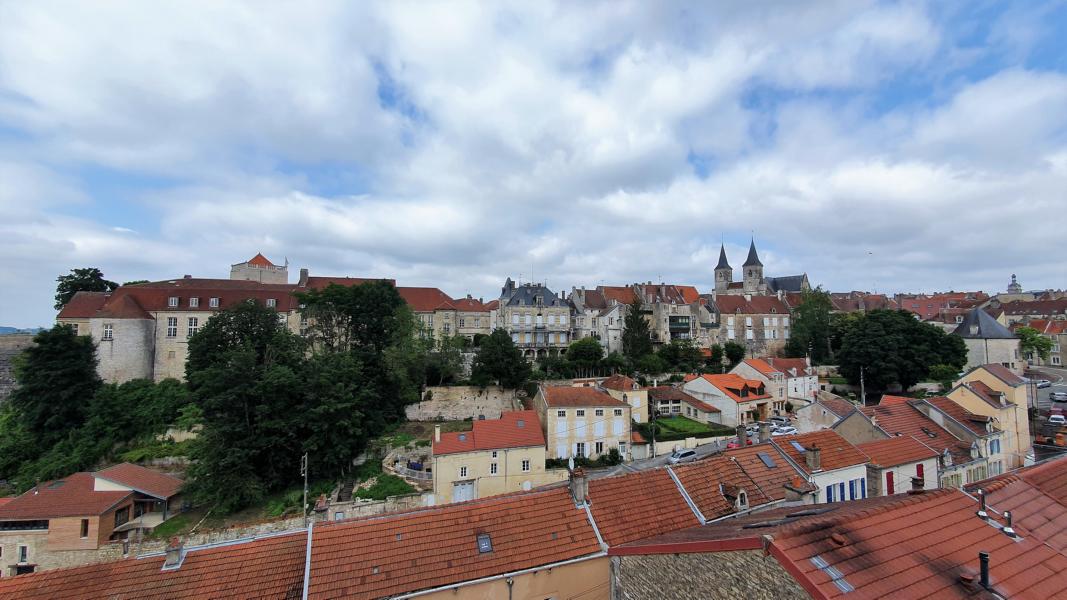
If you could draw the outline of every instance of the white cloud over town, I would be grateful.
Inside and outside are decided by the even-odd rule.
[[[753,231],[769,276],[807,272],[813,283],[835,290],[1001,289],[1014,271],[1026,287],[1065,287],[1067,267],[1058,249],[1067,221],[1067,74],[1041,58],[1041,40],[1060,34],[1029,3],[1005,9],[992,28],[975,28],[963,5],[841,2],[609,3],[280,3],[0,2],[0,284],[10,291],[0,301],[0,325],[37,326],[50,321],[54,278],[72,267],[98,266],[114,280],[220,275],[258,251],[320,274],[393,277],[405,285],[434,285],[451,294],[495,295],[505,276],[544,279],[554,288],[663,279],[708,289],[722,238],[736,268]]]

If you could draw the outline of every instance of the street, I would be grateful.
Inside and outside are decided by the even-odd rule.
[[[1049,388],[1037,389],[1037,394],[1036,405],[1042,415],[1047,415],[1048,411],[1054,406],[1067,409],[1067,403],[1061,402],[1053,403],[1050,398],[1050,393],[1056,391],[1063,392],[1067,392],[1067,369],[1044,366],[1041,366],[1027,372],[1027,377],[1031,379],[1048,379],[1052,384]]]
[[[588,476],[592,479],[596,479],[629,473],[638,472],[667,465],[668,453],[656,457],[632,461],[610,468],[588,471]],[[732,437],[728,439],[702,445],[694,448],[698,459],[722,452]],[[672,442],[660,442],[662,443],[673,444]]]

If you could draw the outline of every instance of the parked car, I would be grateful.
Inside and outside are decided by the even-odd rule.
[[[782,416],[772,416],[769,420],[773,425],[786,426],[790,426],[790,421],[788,417]]]
[[[1062,426],[1067,425],[1067,417],[1065,417],[1061,414],[1054,414],[1049,417],[1048,422],[1051,425]]]
[[[742,447],[735,439],[727,444],[727,449],[734,449]],[[746,445],[753,445],[752,439],[748,438],[746,441]]]
[[[1067,402],[1067,392],[1060,392],[1052,392],[1049,394],[1049,398],[1054,401],[1061,402]]]
[[[697,456],[695,450],[689,449],[685,450],[676,450],[668,456],[668,463],[675,464],[696,460]]]
[[[779,427],[772,431],[771,435],[774,436],[793,435],[798,433],[798,431],[795,427],[789,426],[787,427]]]
[[[1051,387],[1051,382],[1046,379],[1041,379],[1036,381],[1037,388],[1042,389]]]

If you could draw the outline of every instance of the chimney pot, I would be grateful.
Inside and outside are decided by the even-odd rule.
[[[587,504],[588,490],[588,483],[584,471],[579,465],[570,472],[570,485],[572,496],[576,504],[580,506]]]
[[[309,276],[309,268],[301,268],[299,272],[300,273],[299,277],[299,281],[298,283],[300,287],[305,287],[307,283]]]
[[[441,439],[441,426],[439,425],[435,425],[434,428],[434,439],[435,443],[440,443]]]
[[[980,580],[981,586],[985,589],[990,589],[989,572],[989,553],[985,551],[979,551],[980,571]]]
[[[770,424],[766,422],[761,422],[759,425],[759,442],[762,443],[769,441],[771,437],[770,432]]]
[[[1003,532],[1010,537],[1014,538],[1018,536],[1017,535],[1012,526],[1012,516],[1011,511],[1005,511],[1003,514],[1005,520],[1005,524],[1003,528]]]
[[[988,514],[986,508],[986,499],[984,491],[980,488],[976,493],[979,499],[980,503],[980,507],[977,515],[979,518],[986,519],[988,518]]]
[[[821,470],[821,449],[814,445],[806,449],[805,457],[807,465],[811,471],[816,471]]]
[[[924,479],[920,477],[916,476],[911,478],[911,483],[912,491],[917,492],[924,492]]]
[[[163,567],[165,569],[176,569],[180,566],[184,557],[183,544],[179,537],[171,537],[165,550],[165,557]]]

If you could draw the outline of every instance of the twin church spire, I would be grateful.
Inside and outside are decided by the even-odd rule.
[[[715,269],[715,287],[716,293],[728,293],[732,289],[734,293],[761,294],[766,292],[766,284],[763,277],[763,265],[759,258],[753,239],[750,244],[748,255],[745,262],[742,266],[743,278],[738,286],[733,281],[733,270],[728,261],[723,243],[720,247],[720,253],[718,263]]]

